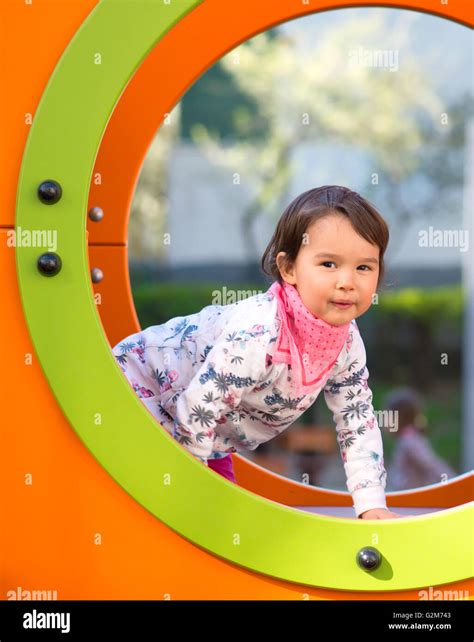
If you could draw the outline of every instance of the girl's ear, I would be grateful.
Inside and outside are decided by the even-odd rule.
[[[288,266],[285,252],[279,252],[276,257],[275,260],[281,276],[284,280],[290,284],[294,285],[295,283],[294,270],[293,266]]]

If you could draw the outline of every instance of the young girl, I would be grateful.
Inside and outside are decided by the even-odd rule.
[[[262,270],[275,281],[267,291],[229,305],[209,305],[197,313],[175,318],[127,337],[112,349],[123,372],[138,396],[161,425],[185,448],[200,461],[235,483],[231,453],[255,449],[288,428],[311,406],[322,390],[327,404],[333,413],[339,445],[356,516],[366,519],[386,519],[400,516],[387,510],[384,491],[386,482],[381,434],[373,410],[364,345],[355,320],[369,308],[384,271],[383,259],[389,237],[387,225],[376,209],[357,193],[341,186],[325,186],[305,192],[292,201],[283,213],[262,259]]]

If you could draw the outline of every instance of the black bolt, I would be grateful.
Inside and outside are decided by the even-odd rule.
[[[37,193],[39,198],[41,202],[47,205],[51,205],[57,203],[61,199],[62,193],[62,189],[59,183],[53,180],[46,180],[39,185]]]
[[[359,566],[364,570],[369,571],[373,571],[377,569],[380,565],[382,561],[382,556],[378,550],[372,547],[363,547],[357,554],[356,559]]]
[[[56,253],[50,252],[42,255],[38,258],[37,265],[39,272],[44,276],[50,277],[57,275],[60,271],[62,267],[62,262],[60,257]]]
[[[104,215],[103,210],[99,207],[94,207],[89,211],[88,215],[91,221],[97,222],[101,221]]]

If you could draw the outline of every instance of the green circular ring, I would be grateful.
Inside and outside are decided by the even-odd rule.
[[[126,382],[111,353],[95,306],[89,272],[85,229],[89,188],[97,150],[113,109],[126,85],[148,53],[172,26],[201,2],[197,0],[175,0],[168,6],[160,0],[136,0],[129,2],[102,0],[86,19],[69,44],[50,79],[36,113],[25,150],[19,179],[16,224],[23,229],[56,231],[62,271],[50,280],[41,276],[35,266],[41,248],[16,247],[19,284],[26,320],[41,366],[58,403],[85,446],[121,487],[146,509],[186,539],[216,555],[253,571],[299,584],[346,590],[375,591],[401,590],[456,581],[469,575],[470,537],[473,512],[472,504],[421,517],[375,523],[319,516],[280,505],[238,487],[200,464],[163,430],[157,430],[156,422]],[[370,575],[356,566],[355,555],[359,549],[372,543],[374,531],[378,537],[378,548],[384,557],[381,567]],[[36,196],[37,186],[48,177],[58,181],[64,191],[60,202],[46,208]]]

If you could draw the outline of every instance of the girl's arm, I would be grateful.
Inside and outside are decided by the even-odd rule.
[[[386,471],[384,467],[382,438],[372,404],[372,393],[368,385],[369,373],[366,364],[366,351],[356,323],[353,320],[346,349],[346,359],[342,361],[341,367],[326,383],[324,390],[325,401],[332,412],[336,426],[337,438],[347,478],[347,487],[353,498],[355,511],[357,516],[371,509],[386,509],[386,502],[384,490],[386,485]]]

